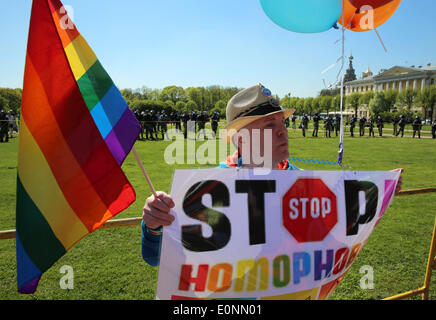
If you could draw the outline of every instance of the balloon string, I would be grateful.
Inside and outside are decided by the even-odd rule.
[[[330,165],[339,165],[339,162],[337,161],[321,160],[305,158],[291,157],[290,156],[288,160],[294,162],[299,162],[311,164]],[[340,166],[346,171],[355,171],[355,169],[348,165],[342,163]]]
[[[341,120],[340,125],[340,140],[338,154],[338,163],[342,168],[343,152],[343,137],[344,133],[343,122],[343,101],[344,81],[344,77],[343,70],[345,62],[345,26],[344,22],[345,16],[344,18],[345,12],[344,13],[345,7],[345,0],[342,0],[342,63],[341,67],[340,72],[338,75],[342,73],[341,85],[340,94],[340,116]]]
[[[387,50],[383,42],[381,36],[380,38],[380,34],[379,34],[377,29],[374,27],[374,29],[379,39],[379,40],[381,43],[385,51],[386,53],[387,51]]]
[[[321,160],[302,158],[290,157],[289,160],[295,162],[311,163],[318,164],[333,165],[337,165],[338,163],[338,161]]]

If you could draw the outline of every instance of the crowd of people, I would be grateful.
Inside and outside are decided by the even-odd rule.
[[[359,137],[365,136],[366,129],[368,129],[368,135],[374,137],[375,135],[375,128],[377,128],[379,137],[383,136],[384,121],[380,116],[367,118],[365,116],[359,119],[355,114],[347,121],[345,121],[345,126],[349,126],[350,137],[355,137],[354,131],[358,125],[359,129]],[[340,131],[341,122],[341,118],[339,114],[331,115],[322,119],[318,113],[317,113],[312,117],[313,125],[312,137],[318,137],[320,121],[324,121],[324,133],[325,137],[331,137],[333,131],[337,137]],[[403,137],[405,129],[407,124],[407,120],[403,114],[399,117],[394,117],[392,122],[393,124],[393,135],[398,137],[399,136]],[[412,123],[413,134],[412,138],[416,137],[421,138],[422,121],[419,116],[416,116]],[[302,131],[303,137],[306,137],[306,132],[309,128],[309,124],[310,120],[308,115],[306,113],[301,119],[299,127]],[[431,125],[432,138],[436,140],[436,118]],[[296,129],[296,123],[297,117],[294,115],[291,120],[293,129]],[[289,126],[289,121],[287,121],[287,126]]]
[[[204,138],[206,138],[205,127],[206,123],[211,122],[211,127],[215,137],[217,132],[220,115],[217,111],[213,112],[210,116],[207,111],[194,111],[190,113],[186,110],[181,113],[175,112],[167,113],[163,111],[148,110],[150,111],[134,111],[136,117],[141,124],[141,130],[139,138],[141,140],[155,140],[164,139],[168,129],[168,125],[174,125],[176,130],[182,132],[182,124],[183,126],[183,133],[186,140],[188,133],[188,122],[192,120],[194,124],[193,131],[200,134],[202,133]]]

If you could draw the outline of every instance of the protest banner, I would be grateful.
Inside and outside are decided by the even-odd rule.
[[[164,228],[157,293],[157,299],[327,299],[342,279],[363,247],[366,241],[391,203],[400,172],[298,171],[285,171],[273,170],[263,176],[251,169],[206,169],[202,170],[175,170],[171,193],[176,205],[172,211],[176,218],[171,226]]]

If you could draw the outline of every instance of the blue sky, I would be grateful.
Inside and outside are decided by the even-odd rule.
[[[341,53],[340,43],[334,43],[341,37],[341,31],[336,29],[314,34],[301,34],[288,31],[277,26],[262,11],[259,0],[103,0],[63,0],[64,5],[70,5],[74,10],[74,20],[79,31],[86,39],[103,65],[119,88],[138,88],[144,86],[151,88],[162,88],[169,85],[178,85],[184,87],[213,85],[247,87],[260,82],[282,97],[289,92],[294,96],[304,97],[316,95],[324,87],[323,78],[327,83],[336,81],[338,66],[323,74],[323,70],[334,64]],[[377,29],[389,51],[385,52],[374,31],[361,33],[346,31],[346,55],[352,51],[358,75],[368,67],[374,72],[397,65],[423,65],[436,63],[436,0],[403,0],[397,12],[383,25]],[[0,87],[22,87],[31,4],[31,0],[20,0],[12,1],[0,0],[0,35],[2,43],[0,54]]]

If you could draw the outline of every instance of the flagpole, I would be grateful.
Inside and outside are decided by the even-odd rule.
[[[134,147],[132,147],[132,150],[138,164],[141,169],[142,172],[153,194],[156,198],[158,197],[154,187],[143,165],[141,160]]]

